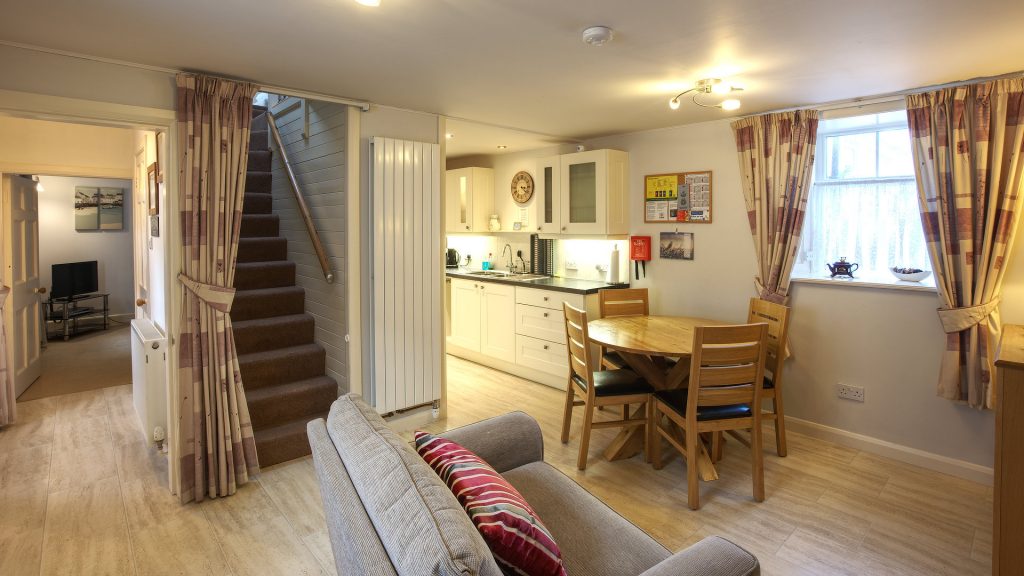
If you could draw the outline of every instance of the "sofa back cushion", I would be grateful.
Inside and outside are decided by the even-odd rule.
[[[375,411],[356,395],[348,394],[338,399],[332,407],[327,423],[327,429],[362,504],[395,570],[401,575],[456,574],[495,576],[501,573],[490,552],[462,507],[447,487],[406,442],[391,430]]]

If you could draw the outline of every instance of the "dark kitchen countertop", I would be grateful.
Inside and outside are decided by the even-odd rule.
[[[513,278],[505,278],[498,276],[483,276],[470,274],[468,270],[458,269],[446,269],[446,276],[456,278],[512,285],[563,292],[581,294],[593,294],[603,289],[613,289],[628,288],[630,284],[610,284],[600,281],[558,277],[548,277],[532,280],[524,280]]]

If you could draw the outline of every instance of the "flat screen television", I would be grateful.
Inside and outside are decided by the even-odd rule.
[[[98,270],[97,261],[56,264],[52,265],[52,279],[51,298],[68,298],[80,295],[93,293],[98,291]]]

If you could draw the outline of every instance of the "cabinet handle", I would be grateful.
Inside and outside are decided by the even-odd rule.
[[[543,317],[547,318],[549,315],[546,311],[544,314],[543,312]]]
[[[547,345],[543,345],[543,349],[546,350],[548,350],[549,346]]]
[[[539,231],[543,230],[542,229],[542,227],[538,226],[537,229]]]
[[[470,228],[471,227],[467,225],[466,228],[466,230],[469,230]]]
[[[563,231],[566,231],[567,229],[568,228],[564,226],[560,229]]]
[[[543,301],[545,301],[545,302],[549,301],[549,297],[545,297],[547,296],[543,297]]]

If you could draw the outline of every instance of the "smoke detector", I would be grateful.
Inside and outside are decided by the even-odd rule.
[[[583,30],[582,35],[582,40],[589,45],[594,46],[602,46],[613,39],[614,33],[612,29],[606,26],[592,26]]]

